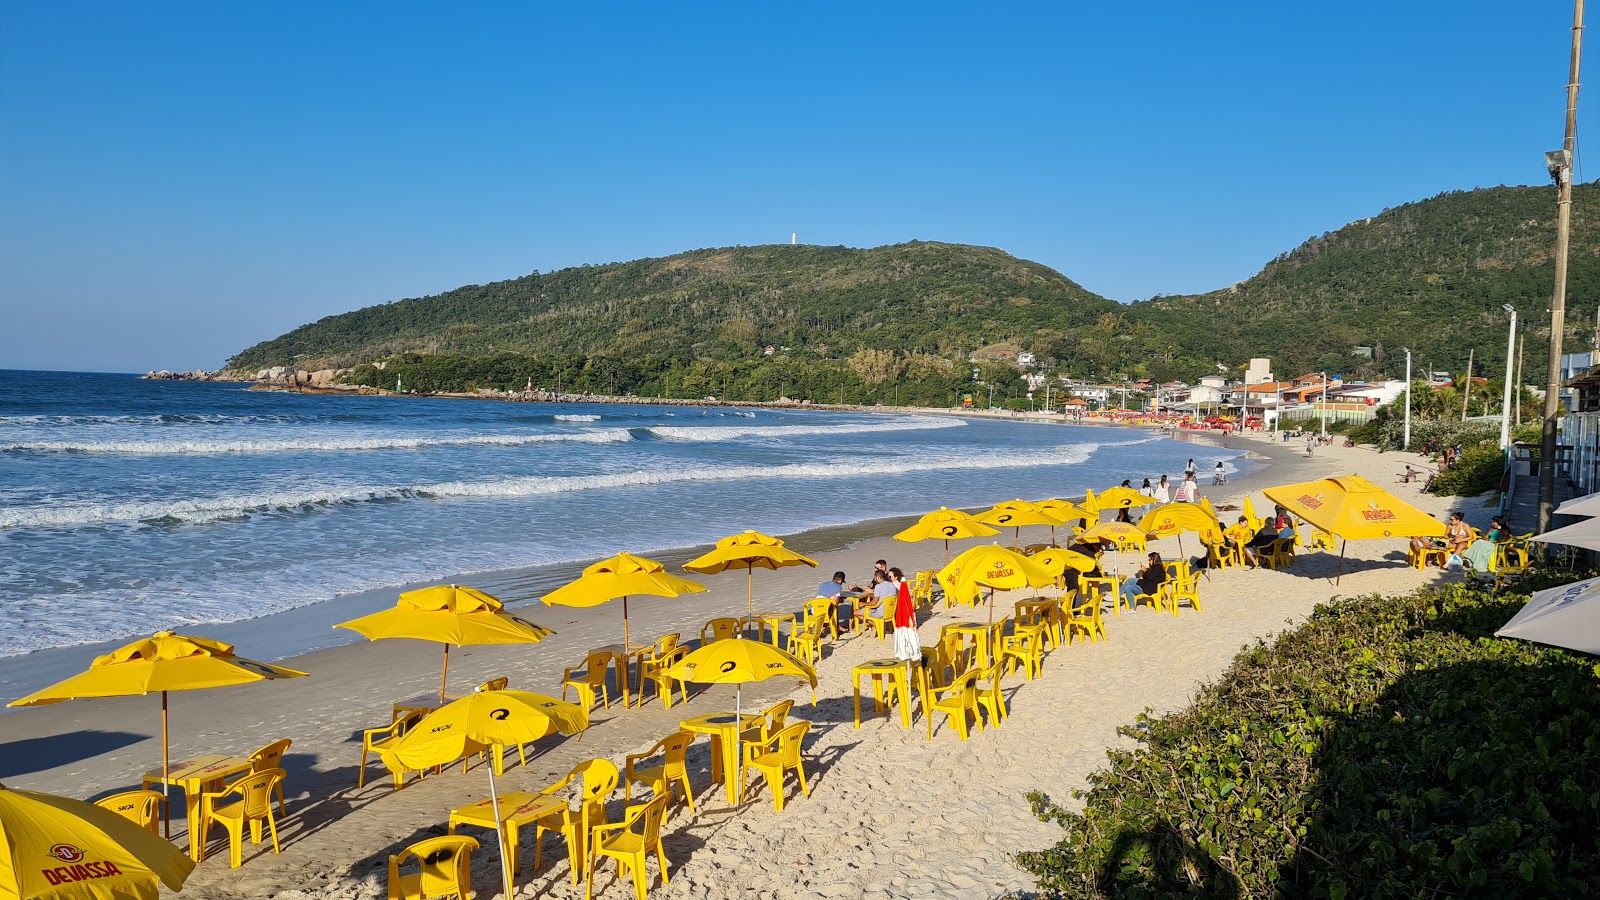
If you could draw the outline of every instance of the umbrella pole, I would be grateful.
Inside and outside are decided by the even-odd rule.
[[[165,820],[165,835],[167,840],[171,841],[170,826],[170,805],[168,798],[170,769],[169,764],[168,721],[168,702],[167,691],[161,692],[162,731],[163,781],[162,787],[164,816]],[[191,834],[189,838],[192,847],[195,836]]]
[[[492,807],[496,824],[497,835],[500,853],[501,878],[505,892],[505,900],[511,900],[513,895],[505,833],[505,824],[501,820],[497,794],[494,779],[494,763],[491,759],[488,769]]]
[[[735,779],[735,784],[739,786],[739,793],[735,804],[736,808],[742,802],[743,766],[741,741],[742,743],[742,683],[736,686],[736,713],[734,726],[735,736],[734,747],[735,773],[729,776]]]
[[[750,619],[753,619],[753,566],[747,566],[747,617],[746,628],[751,624]],[[742,635],[746,629],[741,629]]]
[[[989,588],[988,603],[989,609],[988,624],[993,625],[994,600],[993,597],[994,590],[992,586]]]
[[[949,540],[948,538],[944,540],[945,558],[945,565],[948,566],[950,560],[949,551]]]
[[[449,650],[450,644],[444,644],[443,666],[441,679],[440,700],[441,705],[445,702],[447,678],[448,674]]]
[[[1341,551],[1339,563],[1336,572],[1336,577],[1335,584],[1338,585],[1341,577],[1342,577],[1342,566],[1344,559],[1345,551],[1348,541],[1346,540],[1341,543]]]
[[[629,674],[631,657],[630,646],[629,620],[627,603],[628,599],[626,595],[622,597],[624,614],[623,624],[624,628],[624,635],[622,663],[618,668],[618,675],[619,685],[624,695],[624,709],[629,707]]]

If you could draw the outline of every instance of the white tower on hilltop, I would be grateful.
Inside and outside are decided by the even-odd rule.
[[[797,232],[791,232],[791,245],[797,245]]]

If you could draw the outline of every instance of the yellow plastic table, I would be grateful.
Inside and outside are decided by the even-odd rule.
[[[393,702],[391,722],[396,721],[408,713],[415,711],[430,713],[453,701],[460,699],[462,695],[455,695],[447,694],[442,702],[437,693],[429,693]]]
[[[681,721],[679,726],[687,732],[709,735],[712,745],[712,777],[714,782],[724,782],[728,801],[734,804],[738,802],[739,761],[731,749],[735,744],[740,730],[740,718],[732,712],[714,712]],[[759,714],[745,714],[742,718],[742,727],[748,728],[763,717]]]
[[[1057,636],[1060,625],[1059,600],[1042,598],[1037,598],[1031,600],[1019,601],[1014,604],[1017,624],[1024,624],[1025,620],[1037,618],[1039,623],[1043,624],[1046,637],[1052,647],[1058,643]]]
[[[163,783],[181,787],[184,793],[190,846],[190,856],[198,861],[198,852],[204,844],[204,836],[200,834],[200,795],[210,786],[220,783],[229,776],[248,771],[253,767],[250,759],[217,755],[207,755],[170,762],[166,776],[159,767],[146,772],[141,783],[145,789]]]
[[[965,639],[970,639],[973,643],[975,651],[975,665],[981,668],[988,668],[993,658],[993,649],[990,645],[991,629],[990,624],[975,622],[958,622],[945,625],[941,629],[941,638],[948,634],[959,634]]]
[[[771,631],[771,638],[770,643],[775,647],[779,646],[779,635],[780,625],[787,623],[792,631],[797,617],[793,613],[781,612],[760,612],[753,617],[758,625],[757,639],[761,640],[769,626]]]
[[[1114,575],[1104,575],[1100,576],[1080,576],[1079,591],[1086,599],[1095,591],[1101,592],[1106,596],[1112,597],[1113,603],[1113,616],[1119,616],[1121,603],[1118,599],[1121,578]],[[1095,596],[1091,602],[1101,603],[1101,596]]]
[[[509,861],[514,875],[520,873],[520,851],[519,828],[567,807],[565,797],[549,796],[522,791],[497,794],[501,825],[506,831]],[[487,799],[453,809],[448,819],[448,833],[454,835],[458,825],[464,825],[492,829],[496,826],[493,800]]]
[[[617,683],[623,694],[623,707],[629,706],[629,692],[632,681],[630,674],[635,663],[653,651],[654,644],[641,645],[629,644],[625,650],[621,643],[604,645],[592,651],[610,654],[617,673]]]
[[[909,687],[906,662],[895,658],[872,659],[852,667],[852,682],[854,694],[855,727],[859,730],[861,722],[861,677],[869,677],[872,685],[875,711],[887,712],[883,699],[887,693],[884,682],[889,682],[888,687],[893,690],[900,706],[902,725],[909,728],[911,723]]]

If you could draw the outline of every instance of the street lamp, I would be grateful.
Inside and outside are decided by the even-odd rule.
[[[1402,450],[1408,450],[1411,433],[1411,402],[1412,380],[1412,361],[1410,348],[1405,348],[1406,360],[1405,407]]]
[[[1503,307],[1509,318],[1508,341],[1505,381],[1502,408],[1502,424],[1500,438],[1500,448],[1504,451],[1510,446],[1510,415],[1514,366],[1517,315],[1514,307],[1504,303]]]

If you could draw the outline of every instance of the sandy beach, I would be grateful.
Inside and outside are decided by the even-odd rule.
[[[1031,890],[1031,881],[1010,862],[1013,852],[1052,844],[1057,830],[1032,818],[1024,794],[1039,789],[1063,802],[1123,739],[1115,731],[1145,710],[1166,711],[1186,704],[1197,686],[1217,676],[1241,647],[1303,619],[1316,604],[1343,595],[1408,591],[1445,575],[1406,566],[1404,540],[1350,544],[1341,585],[1332,585],[1337,554],[1310,553],[1288,571],[1224,569],[1201,581],[1202,614],[1136,613],[1106,619],[1109,640],[1055,649],[1037,681],[1011,676],[1006,687],[1011,719],[962,743],[941,717],[932,742],[919,713],[908,731],[895,715],[852,726],[850,667],[892,653],[890,642],[863,635],[830,644],[818,669],[817,704],[790,678],[750,686],[743,694],[747,709],[791,697],[796,718],[814,722],[805,750],[812,796],[802,799],[792,785],[786,811],[775,814],[769,792],[752,787],[742,805],[731,809],[710,781],[708,744],[699,741],[689,755],[699,812],[675,807],[664,836],[672,883],[651,889],[659,897],[972,897]],[[281,855],[247,845],[245,866],[234,871],[216,850],[190,879],[183,895],[207,898],[362,898],[382,896],[387,855],[443,829],[449,809],[487,796],[482,764],[463,777],[458,768],[393,791],[381,765],[370,766],[366,788],[355,789],[361,728],[387,724],[392,701],[438,689],[439,646],[392,640],[328,647],[287,660],[312,678],[174,695],[171,702],[173,758],[212,753],[244,755],[276,738],[296,741],[285,761],[289,805]],[[157,697],[63,703],[5,714],[0,777],[9,786],[89,798],[136,786],[141,772],[160,764]],[[563,666],[578,666],[588,648],[621,640],[620,605],[586,610],[524,606],[523,614],[559,633],[532,647],[468,648],[451,653],[451,686],[457,691],[502,674],[514,688],[557,694]],[[1201,490],[1217,505],[1238,503],[1247,491],[1266,510],[1260,488],[1332,474],[1362,474],[1432,514],[1460,508],[1477,525],[1492,513],[1477,501],[1430,497],[1394,477],[1415,455],[1332,446],[1306,459],[1302,446],[1262,436],[1226,437],[1227,446],[1250,448],[1267,463],[1252,477]],[[501,790],[539,790],[582,760],[640,752],[687,717],[733,708],[733,690],[714,687],[667,711],[654,696],[643,708],[596,710],[582,739],[546,739],[500,781]],[[891,523],[879,522],[841,548],[819,553],[820,567],[756,573],[756,609],[795,612],[835,568],[863,581],[878,557],[909,572],[941,564],[942,546],[894,542]],[[675,631],[695,641],[706,619],[745,611],[744,574],[705,577],[709,592],[684,600],[642,599],[629,604],[635,642]],[[577,897],[564,846],[547,834],[543,869],[532,873],[532,828],[526,830],[517,897]],[[479,898],[498,896],[492,835],[475,832],[486,845],[473,859]],[[919,626],[927,645],[947,622],[974,618],[974,612],[940,607]],[[266,619],[241,624],[223,636],[247,656]],[[597,897],[631,896],[608,863],[595,882]],[[839,533],[808,533],[792,542],[803,551],[841,542]],[[61,667],[87,665],[92,649],[52,651]],[[57,662],[12,679],[49,682]],[[1170,538],[1151,545],[1170,559],[1178,554]],[[613,821],[620,820],[621,791],[612,798]],[[1032,497],[1022,472],[1015,493]]]

